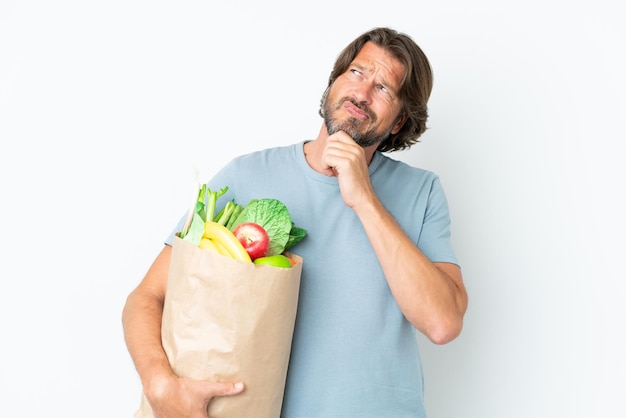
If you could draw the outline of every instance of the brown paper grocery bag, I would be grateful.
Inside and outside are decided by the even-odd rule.
[[[281,268],[237,261],[197,247],[175,236],[162,322],[162,343],[173,370],[180,376],[216,382],[244,382],[247,388],[239,395],[214,398],[209,405],[209,418],[276,418],[280,416],[297,306],[303,258],[290,254],[298,262],[291,268]],[[152,418],[153,414],[146,398],[142,395],[141,404],[134,418]]]

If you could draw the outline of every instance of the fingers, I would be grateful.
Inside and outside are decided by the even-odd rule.
[[[187,378],[177,378],[166,390],[161,392],[158,397],[153,397],[149,399],[155,418],[167,417],[168,418],[181,417],[206,418],[207,407],[211,400],[216,397],[237,395],[245,390],[244,384],[240,382],[234,383],[221,383],[201,381]]]
[[[238,382],[234,383],[211,383],[210,385],[214,386],[211,397],[220,396],[230,396],[235,395],[240,393],[244,390],[245,386],[242,382]]]
[[[361,147],[355,142],[353,138],[344,131],[338,131],[328,137],[327,147],[334,147],[338,149],[343,149],[347,150],[352,149],[361,149]]]
[[[358,145],[347,133],[340,131],[329,137],[322,155],[322,164],[327,175],[338,176],[339,172],[348,168],[348,166],[356,164],[364,160],[364,155],[363,148]]]
[[[211,400],[217,397],[231,396],[239,394],[244,390],[244,385],[241,381],[236,383],[208,383],[213,387],[208,394],[207,405],[211,402]],[[203,409],[206,411],[208,407]],[[207,418],[211,418],[210,416]]]
[[[241,382],[230,383],[207,382],[194,381],[192,384],[195,386],[188,388],[196,393],[198,397],[203,397],[206,402],[215,397],[236,395],[244,391],[245,385]]]

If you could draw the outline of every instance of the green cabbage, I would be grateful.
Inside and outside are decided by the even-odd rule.
[[[270,241],[268,256],[279,254],[290,248],[301,240],[306,234],[306,230],[294,226],[289,211],[285,204],[276,199],[266,198],[262,199],[253,199],[245,206],[233,224],[229,225],[230,230],[234,230],[238,224],[246,222],[252,222],[262,226],[266,231],[269,237]]]

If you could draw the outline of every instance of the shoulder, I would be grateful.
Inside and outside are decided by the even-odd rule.
[[[235,157],[212,178],[211,185],[215,187],[228,185],[229,193],[224,198],[224,202],[233,198],[239,202],[246,202],[252,198],[261,196],[270,197],[276,193],[277,185],[282,184],[287,173],[294,176],[298,171],[298,162],[297,151],[302,148],[300,143],[290,145],[273,147],[257,150]]]
[[[277,159],[285,159],[287,156],[296,152],[298,146],[302,146],[303,145],[300,143],[288,145],[272,147],[262,149],[243,154],[234,158],[232,162],[236,164],[244,164],[252,162],[250,161],[261,162]]]
[[[391,178],[395,180],[402,179],[408,182],[431,183],[431,184],[438,181],[439,177],[435,172],[411,165],[403,161],[398,160],[391,157],[389,155],[378,152],[375,155],[377,159],[373,162],[376,163],[375,172],[380,172],[386,178]]]
[[[291,168],[290,164],[295,160],[290,156],[295,154],[297,148],[297,144],[292,145],[273,147],[253,151],[233,157],[220,171],[221,175],[266,175],[277,170],[287,170]]]

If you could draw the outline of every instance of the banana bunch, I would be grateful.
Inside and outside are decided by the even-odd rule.
[[[251,262],[251,258],[243,246],[231,231],[223,225],[216,222],[210,221],[204,223],[204,233],[200,241],[199,246],[200,247],[237,260],[247,262]]]

